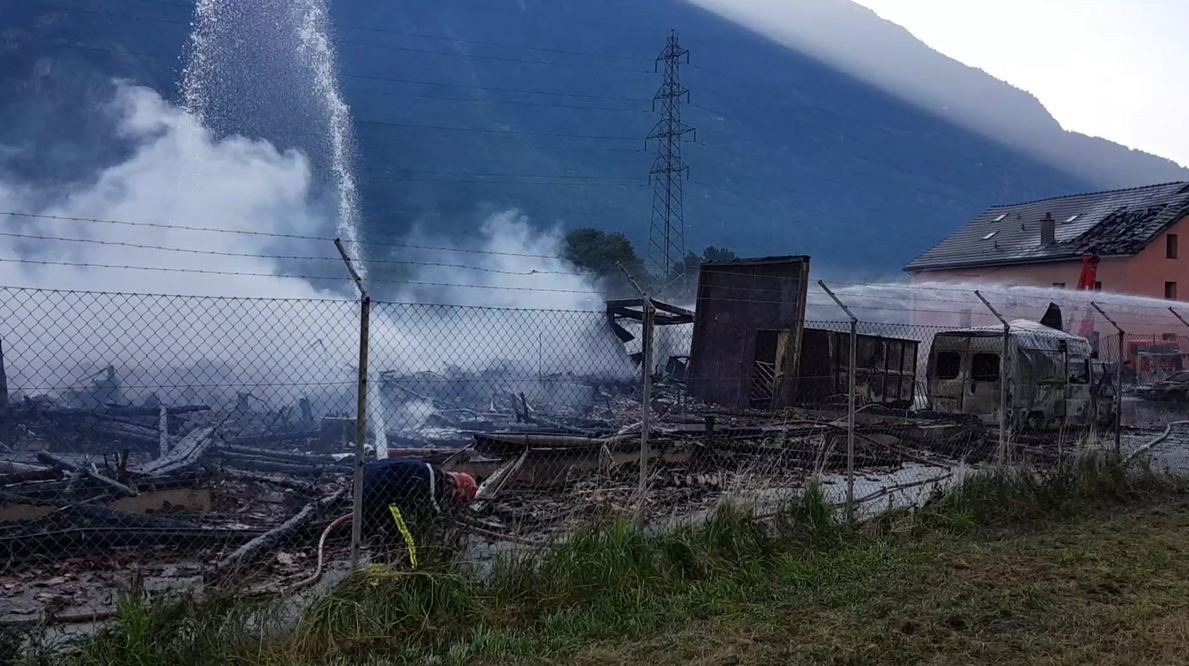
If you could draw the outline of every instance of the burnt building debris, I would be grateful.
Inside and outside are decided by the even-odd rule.
[[[578,363],[551,372],[530,361],[460,358],[402,358],[399,370],[373,372],[376,399],[369,396],[368,443],[394,457],[415,457],[477,477],[482,487],[466,523],[472,538],[541,542],[565,537],[587,518],[644,507],[657,523],[697,519],[729,496],[767,507],[802,492],[809,477],[836,484],[847,464],[848,331],[804,322],[809,265],[805,256],[708,263],[702,270],[696,311],[656,302],[657,354],[651,389],[647,494],[639,496],[643,391],[639,371],[627,361],[640,342],[644,316],[641,301],[615,301],[585,318],[581,330],[609,346],[613,369]],[[195,393],[141,394],[145,381],[119,382],[127,369],[100,361],[85,369],[104,368],[76,393],[12,398],[3,404],[4,448],[0,454],[0,572],[0,581],[56,579],[72,566],[116,571],[129,562],[159,570],[184,570],[212,584],[237,571],[275,587],[312,569],[321,530],[348,510],[356,428],[354,413],[339,400],[283,394],[222,374],[221,400],[168,401]],[[929,411],[916,402],[927,358],[946,351],[946,341],[904,339],[865,332],[857,336],[854,460],[858,474],[877,489],[858,497],[879,497],[902,484],[930,483],[995,456],[998,433],[983,415],[934,401]],[[1054,460],[1058,450],[1044,441],[1020,441],[1016,448],[1035,460]],[[1068,342],[1045,352],[1074,368],[1087,350]],[[326,543],[331,561],[347,560],[346,530]],[[510,332],[538,351],[540,332],[527,327]],[[1080,395],[1083,387],[1070,375],[1064,390]]]
[[[642,299],[630,299],[610,300],[606,302],[606,317],[613,334],[626,346],[630,345],[629,354],[634,363],[638,366],[642,361],[642,346],[641,333],[644,323],[644,305]],[[693,312],[687,309],[653,299],[653,326],[663,327],[693,325],[695,317]],[[689,356],[682,354],[668,354],[669,358],[663,361],[667,370],[675,371],[679,368],[684,379],[684,368]]]
[[[704,263],[699,274],[694,326],[687,382],[690,394],[707,402],[738,408],[769,408],[791,406],[797,398],[801,341],[804,322],[809,272],[809,258],[805,256],[787,256]]]
[[[913,405],[917,385],[918,341],[858,333],[856,341],[856,400],[859,405],[873,404],[905,409]],[[807,328],[803,330],[799,368],[798,400],[804,404],[844,401],[848,391],[849,381],[849,332],[816,328]]]

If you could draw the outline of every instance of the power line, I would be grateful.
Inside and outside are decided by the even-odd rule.
[[[494,178],[506,178],[514,180],[525,179],[551,179],[562,181],[637,181],[637,178],[629,177],[555,174],[523,174],[491,172],[442,171],[414,169],[388,168],[382,169],[368,168],[365,172],[386,174],[397,173],[403,173],[420,174],[434,176],[459,176],[472,177],[477,179]],[[400,178],[400,180],[419,180],[416,178]]]
[[[465,39],[430,34],[364,26],[335,22],[331,22],[331,26],[337,29],[360,31],[380,34],[395,35],[460,44],[484,45],[502,48],[580,56],[650,62],[647,58],[606,53],[583,51],[505,43],[496,41]],[[162,6],[175,7],[192,11],[196,5],[192,2],[173,2],[169,0],[133,0],[139,2]]]
[[[437,81],[413,79],[398,77],[344,73],[340,76],[348,79],[384,81],[385,82],[448,87],[482,91],[545,95],[634,102],[641,103],[651,101],[647,98],[603,95],[565,92],[561,91],[507,87],[483,86],[478,86]]]
[[[441,56],[462,58],[470,60],[480,60],[572,68],[587,68],[636,74],[653,74],[649,70],[631,69],[623,67],[603,66],[595,64],[572,63],[536,60],[489,55],[452,52],[445,52],[398,45],[378,44],[346,40],[336,40],[336,46],[357,46]]]
[[[335,40],[336,46],[357,46],[401,51],[448,57],[456,57],[473,60],[481,60],[573,68],[591,68],[638,74],[650,74],[651,72],[623,67],[605,66],[591,64],[536,60],[486,54],[448,52],[391,44],[380,44],[347,40]],[[192,22],[165,17],[144,16],[63,6],[32,0],[19,0],[25,3],[57,11],[110,18],[159,23],[190,27]],[[437,39],[459,43],[484,44],[506,48],[567,53],[589,57],[609,58],[614,57],[625,58],[629,57],[565,51],[558,49],[545,49],[515,45],[505,45],[494,42],[477,42],[380,29],[345,26],[331,23],[331,27],[348,29],[363,30],[418,37],[426,39]],[[181,6],[174,3],[154,2],[153,4],[168,6]],[[644,62],[644,58],[630,58]],[[138,0],[144,2],[149,0]]]
[[[352,280],[347,276],[328,276],[240,271],[151,266],[124,265],[84,262],[62,262],[58,261],[0,257],[0,263],[12,263],[79,268],[91,268],[213,275],[315,280],[340,281]],[[534,292],[582,294],[602,294],[593,290],[574,290],[564,289],[447,283],[411,280],[371,279],[370,283],[411,285],[453,288],[464,288]]]
[[[105,224],[197,232],[216,233],[314,241],[329,243],[336,241],[335,237],[231,229],[120,220],[11,211],[0,211],[1,216],[98,224]],[[436,251],[471,254],[566,260],[564,256],[447,247],[369,239],[365,241],[342,240],[343,243],[383,247],[390,247],[428,251]]]
[[[87,217],[59,215],[13,211],[0,211],[0,215],[36,219],[117,225],[189,231],[234,234],[267,237],[334,242],[334,237],[232,229],[222,228],[166,224],[153,222],[133,221]]]
[[[608,135],[578,134],[559,132],[550,132],[489,128],[473,128],[396,122],[372,120],[357,120],[356,124],[360,125],[443,131],[451,131],[510,135],[543,136],[574,139],[591,139],[602,140],[639,141],[639,137]]]
[[[492,46],[500,48],[514,49],[590,57],[650,62],[647,58],[612,54],[524,45],[517,45],[485,40],[467,40],[442,36],[411,32],[405,32],[382,28],[365,27],[339,23],[333,23],[334,28],[414,37],[424,39],[444,41],[453,43]]]
[[[342,262],[341,257],[332,256],[272,255],[213,250],[206,250],[98,239],[61,237],[5,232],[0,232],[0,237],[7,237],[56,242],[69,242],[183,253],[199,255],[291,261],[328,261],[334,263]],[[511,271],[454,263],[376,259],[368,259],[364,261],[369,265],[398,265],[447,268],[516,276],[545,275],[574,275],[588,271],[559,271],[539,269],[532,269],[525,271]]]
[[[622,96],[612,96],[526,88],[483,86],[385,76],[341,73],[343,79],[372,80],[393,83],[457,88],[476,91],[579,98],[612,101],[647,102],[648,98],[638,98]],[[355,89],[356,94],[414,97],[447,101],[480,102],[541,107],[550,107],[587,110],[635,112],[646,113],[646,109],[621,108],[513,100],[451,97],[399,92]],[[164,63],[176,64],[178,58],[156,53],[116,49],[59,41],[43,42],[51,46],[123,56],[133,56],[154,59]]]
[[[634,113],[648,113],[648,109],[638,108],[630,108],[568,104],[522,100],[511,100],[480,97],[457,97],[417,94],[404,92],[356,89],[352,89],[353,94],[360,94],[384,96],[397,96],[403,98],[411,98],[459,102],[484,103],[484,104],[522,106],[579,110]]]

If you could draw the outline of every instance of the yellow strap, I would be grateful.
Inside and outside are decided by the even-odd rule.
[[[415,570],[418,566],[415,540],[404,519],[399,509],[394,503],[388,506],[391,514],[398,529],[402,535],[407,545],[411,567]]]

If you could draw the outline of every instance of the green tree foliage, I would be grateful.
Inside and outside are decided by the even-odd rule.
[[[564,249],[565,258],[578,267],[595,273],[603,277],[621,273],[616,263],[621,263],[634,273],[640,270],[642,263],[631,242],[624,234],[616,232],[608,232],[592,228],[580,228],[569,232],[565,238]]]
[[[711,246],[706,247],[700,256],[690,251],[679,265],[673,268],[667,281],[669,285],[665,290],[664,296],[674,301],[690,302],[695,297],[699,271],[703,263],[729,261],[737,259],[736,253],[730,249]]]

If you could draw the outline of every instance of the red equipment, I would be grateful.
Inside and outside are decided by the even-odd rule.
[[[1093,291],[1096,287],[1097,266],[1100,260],[1097,256],[1088,254],[1082,256],[1082,268],[1078,280],[1077,289]],[[1079,331],[1079,335],[1089,340],[1094,344],[1094,314],[1088,301],[1085,310]]]
[[[1100,258],[1094,255],[1083,255],[1082,260],[1082,267],[1077,286],[1077,290],[1095,290],[1097,267]]]

